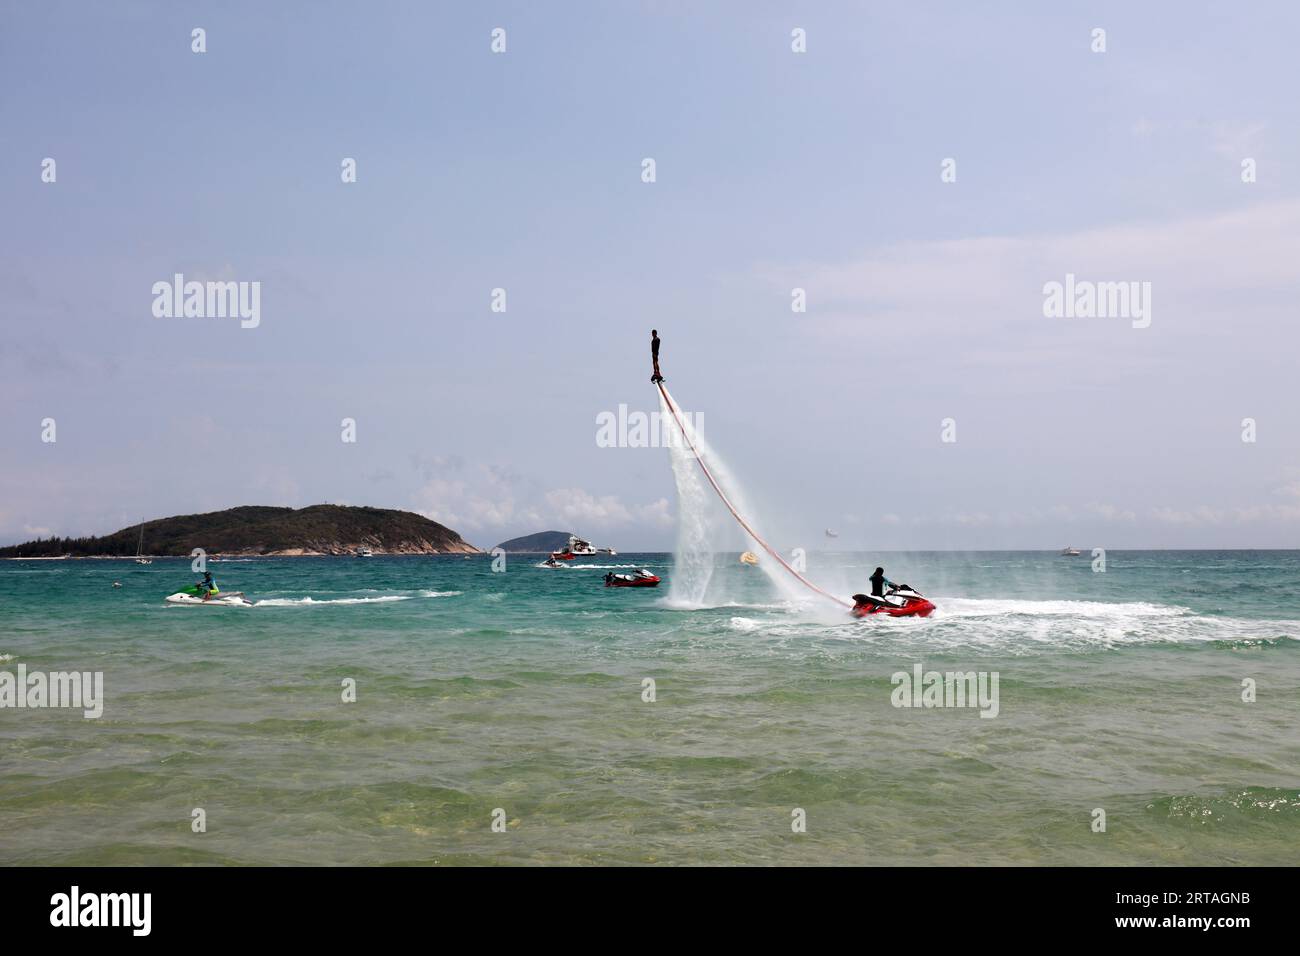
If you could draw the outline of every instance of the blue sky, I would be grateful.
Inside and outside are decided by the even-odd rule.
[[[844,548],[1295,547],[1300,541],[1300,402],[1296,401],[1300,126],[1294,4],[730,3],[426,4],[422,3],[49,3],[0,7],[0,541],[109,531],[139,519],[254,503],[300,506],[325,501],[420,510],[482,545],[545,528],[573,529],[625,550],[671,547],[676,496],[663,449],[596,447],[596,415],[619,407],[654,411],[646,338],[659,327],[670,388],[741,478],[767,536],[787,546],[817,546],[830,526]],[[174,275],[261,282],[262,324],[152,316],[152,285]],[[1123,318],[1044,318],[1042,286],[1065,277],[1152,283],[1152,325],[1140,330]],[[342,158],[358,160],[358,182],[340,183]],[[507,30],[507,53],[489,51],[492,28]],[[339,441],[342,418],[357,420],[357,443]],[[190,52],[192,28],[207,30],[207,53]],[[807,289],[808,312],[790,311],[793,287]],[[40,182],[43,158],[57,160],[57,183]],[[790,51],[793,28],[807,30],[807,53]],[[488,308],[495,287],[507,289],[507,312]],[[941,182],[940,162],[956,159],[957,182]],[[641,182],[642,158],[656,160],[657,182]],[[44,418],[57,421],[57,443],[40,441]],[[1095,27],[1106,29],[1106,53],[1089,50]],[[940,441],[943,419],[955,418],[957,442]],[[1244,158],[1257,161],[1257,182],[1241,182]],[[1246,417],[1257,420],[1257,441],[1240,440]]]

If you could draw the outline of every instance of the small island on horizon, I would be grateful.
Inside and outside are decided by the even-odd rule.
[[[286,507],[244,506],[214,512],[154,519],[101,537],[53,537],[0,548],[0,558],[33,558],[82,557],[125,558],[143,554],[150,557],[189,557],[193,549],[202,548],[208,555],[255,556],[348,556],[364,552],[381,555],[434,554],[478,554],[482,552],[451,529],[415,513],[370,507],[322,504],[296,509]]]

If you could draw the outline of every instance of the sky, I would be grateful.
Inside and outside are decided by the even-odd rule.
[[[677,504],[667,450],[599,443],[600,415],[657,411],[647,336],[659,328],[669,388],[737,478],[764,534],[780,546],[861,550],[1300,547],[1300,185],[1300,67],[1293,49],[1300,11],[1294,3],[630,2],[513,3],[101,2],[0,3],[0,545],[49,534],[101,534],[145,519],[246,505],[360,504],[420,511],[481,546],[544,529],[572,530],[619,551],[671,549]],[[260,283],[257,327],[229,317],[156,317],[154,286],[180,272],[188,280]],[[1148,317],[1046,315],[1044,286],[1066,279],[1149,288]]]

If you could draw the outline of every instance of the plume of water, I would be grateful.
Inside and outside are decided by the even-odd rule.
[[[669,603],[679,606],[702,607],[714,572],[712,515],[714,511],[712,489],[708,488],[696,462],[661,394],[660,399],[661,415],[678,497],[677,536],[673,574],[669,589]]]
[[[706,462],[715,479],[735,508],[752,521],[753,515],[740,492],[738,483],[717,454],[694,428],[689,416],[682,415],[680,426],[661,394],[661,414],[678,494],[678,530],[674,577],[670,585],[669,601],[699,607],[705,602],[722,603],[730,599],[731,595],[708,593],[714,567],[714,551],[723,550],[723,539],[735,537],[729,521],[721,525],[715,518],[722,510],[692,451],[692,446]],[[804,601],[807,595],[795,581],[769,557],[764,556],[758,564],[779,596],[788,601]]]

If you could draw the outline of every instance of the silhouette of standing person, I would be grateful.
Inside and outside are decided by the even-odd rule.
[[[659,365],[659,354],[661,341],[656,330],[652,329],[651,345],[651,349],[653,365],[653,373],[651,379],[652,383],[659,383],[663,381]]]

